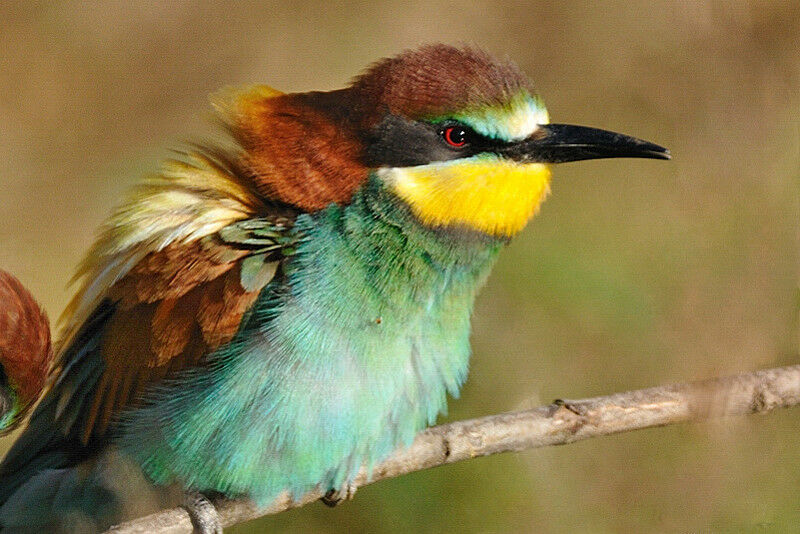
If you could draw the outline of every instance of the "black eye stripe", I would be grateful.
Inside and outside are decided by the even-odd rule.
[[[506,143],[483,136],[459,121],[451,120],[432,122],[411,120],[401,116],[388,114],[374,127],[365,133],[365,144],[364,163],[369,167],[379,167],[383,166],[400,167],[422,165],[437,161],[445,161],[469,157],[483,152],[496,153],[503,149]],[[450,138],[454,143],[447,142],[446,133],[451,127]]]

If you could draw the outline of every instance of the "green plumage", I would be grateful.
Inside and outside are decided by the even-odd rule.
[[[263,292],[237,338],[211,357],[214,372],[188,372],[153,398],[149,406],[128,414],[120,442],[159,484],[177,481],[191,488],[249,495],[264,505],[285,488],[297,496],[320,484],[323,489],[338,488],[352,478],[362,464],[370,465],[383,459],[399,445],[408,444],[419,430],[432,423],[446,407],[446,392],[456,395],[467,374],[469,347],[469,318],[476,291],[485,279],[501,244],[479,235],[444,233],[422,228],[377,179],[371,181],[347,207],[332,206],[316,214],[300,216],[294,228],[302,240],[286,267],[286,277],[278,278]]]

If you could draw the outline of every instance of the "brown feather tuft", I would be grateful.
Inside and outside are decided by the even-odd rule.
[[[15,277],[0,269],[0,364],[12,385],[17,391],[23,404],[28,405],[37,399],[44,385],[52,358],[50,331],[48,318],[25,287]]]

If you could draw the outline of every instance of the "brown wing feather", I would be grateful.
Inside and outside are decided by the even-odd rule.
[[[49,323],[46,315],[28,291],[14,276],[0,270],[0,361],[10,379],[14,381],[25,403],[35,400],[43,386],[52,355],[51,348]]]
[[[24,286],[12,275],[0,269],[0,372],[4,373],[19,396],[24,410],[37,399],[43,387],[52,359],[50,328],[47,316]]]
[[[110,290],[109,296],[118,306],[104,328],[100,349],[104,362],[104,370],[89,406],[88,414],[81,432],[82,441],[86,442],[93,436],[103,434],[116,413],[130,405],[148,385],[184,369],[201,364],[205,356],[234,337],[244,314],[254,302],[263,285],[247,292],[242,286],[240,260],[248,255],[248,251],[234,249],[222,243],[201,240],[186,244],[173,244],[157,252],[150,253]]]

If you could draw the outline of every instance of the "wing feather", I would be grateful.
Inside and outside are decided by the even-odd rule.
[[[235,336],[243,317],[264,287],[274,278],[284,250],[291,250],[295,210],[279,205],[268,205],[257,199],[246,185],[247,174],[219,152],[213,154],[192,153],[186,161],[171,161],[162,173],[137,189],[129,202],[115,212],[78,272],[84,282],[62,318],[64,326],[53,384],[44,401],[31,418],[30,431],[51,432],[86,445],[106,435],[117,414],[132,405],[152,385],[187,368],[202,364],[206,356]]]
[[[134,189],[129,199],[111,215],[75,276],[80,287],[59,320],[61,332],[48,389],[31,417],[27,429],[14,444],[0,467],[0,504],[35,471],[71,466],[89,456],[113,431],[113,423],[120,412],[134,406],[147,389],[187,368],[202,365],[207,355],[232,339],[261,290],[277,275],[279,262],[293,250],[293,223],[299,210],[259,196],[239,150],[200,147],[167,162],[161,172]]]
[[[226,242],[218,241],[216,246],[228,249],[226,253],[210,251],[208,243],[175,244],[148,255],[108,292],[108,297],[116,309],[104,324],[97,350],[103,366],[103,372],[80,430],[81,441],[88,442],[92,437],[104,434],[118,412],[128,406],[151,385],[184,369],[202,364],[204,357],[234,337],[246,312],[252,305],[260,292],[274,277],[281,259],[280,250],[269,245],[270,251],[264,252],[259,249],[237,249],[230,239]],[[273,226],[274,222],[266,218],[258,220],[264,226]]]

